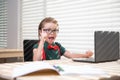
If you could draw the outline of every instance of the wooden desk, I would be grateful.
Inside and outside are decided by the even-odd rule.
[[[10,58],[17,58],[18,62],[19,61],[21,61],[23,57],[23,51],[19,49],[0,49],[0,63],[4,63],[8,62],[7,59]],[[20,60],[18,60],[18,59],[19,59]]]
[[[19,49],[0,49],[0,58],[5,58],[18,57],[23,57],[23,51]]]
[[[43,61],[53,65],[56,64],[64,64],[70,66],[68,65],[80,66],[87,65],[102,69],[107,72],[110,76],[114,76],[115,75],[120,76],[120,60],[111,62],[97,63],[90,63],[76,62],[71,61],[73,60],[68,59],[65,59],[61,60],[53,60]],[[51,75],[53,76],[25,76],[17,77],[16,80],[98,80],[102,77],[100,76],[93,76],[91,77],[89,76],[85,77],[87,76],[75,75],[71,75],[61,76],[57,76]],[[8,65],[14,66],[20,64],[24,63],[25,62],[20,62],[18,63],[5,63]],[[9,75],[7,74],[2,72],[2,70],[0,70],[0,77],[5,78],[5,75]],[[0,67],[2,67],[2,65],[1,63]]]

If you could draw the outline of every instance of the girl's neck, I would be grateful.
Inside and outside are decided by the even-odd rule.
[[[55,44],[53,43],[55,42],[51,43],[48,43],[46,40],[45,42],[49,45]]]

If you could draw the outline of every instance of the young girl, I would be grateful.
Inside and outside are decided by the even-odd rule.
[[[48,60],[57,59],[61,59],[59,58],[63,55],[68,58],[87,58],[92,56],[94,54],[90,51],[86,51],[86,53],[84,54],[80,54],[72,53],[64,48],[60,43],[56,42],[54,42],[56,38],[59,31],[58,23],[57,22],[54,18],[50,17],[45,17],[47,18],[43,19],[39,25],[38,30],[39,37],[40,39],[38,43],[34,45],[33,54],[33,59],[34,61],[43,60]]]

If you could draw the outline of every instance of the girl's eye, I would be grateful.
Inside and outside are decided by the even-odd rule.
[[[50,32],[57,33],[59,32],[59,29],[53,29],[55,30],[48,29],[44,29],[42,30],[48,33],[52,33]]]
[[[44,29],[42,30],[48,33],[52,32],[51,31],[51,29]]]
[[[51,31],[51,29],[43,29],[43,31]]]
[[[48,32],[52,30],[51,29],[47,29]]]

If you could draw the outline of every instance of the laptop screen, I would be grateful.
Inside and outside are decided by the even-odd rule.
[[[95,41],[95,61],[100,61],[98,62],[105,61],[110,61],[119,59],[119,32],[111,31],[95,31],[94,37]]]

